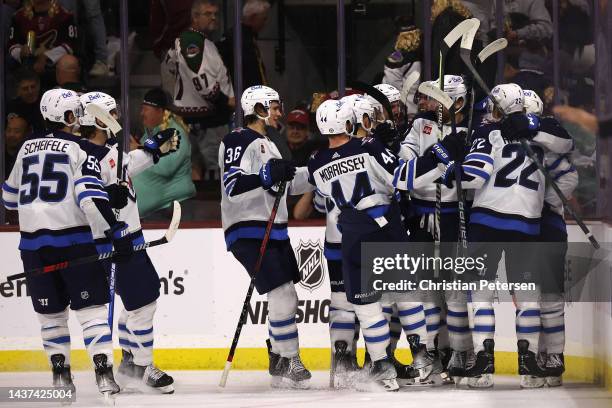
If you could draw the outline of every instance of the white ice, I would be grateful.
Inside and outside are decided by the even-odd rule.
[[[220,371],[177,371],[169,373],[175,378],[176,392],[171,395],[159,395],[132,390],[123,392],[116,397],[115,405],[119,407],[256,407],[272,407],[295,408],[305,407],[362,408],[394,407],[431,408],[558,408],[565,407],[588,408],[612,408],[612,394],[592,385],[568,382],[561,388],[548,388],[533,390],[520,390],[517,376],[495,376],[496,386],[491,390],[479,390],[457,389],[452,386],[432,388],[403,388],[397,393],[367,393],[345,390],[332,392],[327,388],[328,372],[320,371],[314,372],[310,390],[274,390],[269,387],[269,375],[263,371],[231,371],[226,389],[221,389],[217,386],[220,376]],[[74,373],[78,399],[71,407],[90,407],[105,406],[95,384],[93,372],[79,371]],[[17,386],[49,386],[51,381],[51,373],[41,372],[24,373],[0,373],[0,387]],[[54,406],[47,403],[0,403],[0,406],[20,408]]]

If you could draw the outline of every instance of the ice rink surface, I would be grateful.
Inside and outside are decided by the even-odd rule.
[[[296,408],[300,407],[371,408],[385,407],[448,408],[466,407],[475,408],[556,408],[565,407],[588,408],[612,408],[612,394],[592,385],[568,382],[561,388],[546,388],[534,390],[519,390],[518,376],[495,376],[496,386],[491,390],[479,390],[457,389],[453,386],[430,388],[403,387],[396,393],[366,393],[347,390],[331,391],[327,388],[329,374],[325,371],[314,372],[310,390],[274,390],[269,387],[269,375],[263,371],[231,371],[226,389],[221,389],[217,386],[220,376],[220,371],[178,371],[169,373],[175,378],[176,392],[172,395],[162,395],[147,393],[135,389],[125,390],[115,398],[115,407],[273,407]],[[74,374],[78,400],[71,407],[91,407],[106,406],[97,390],[93,372],[79,371]],[[0,386],[48,386],[51,382],[51,373],[33,372],[29,373],[0,373]],[[24,403],[0,403],[0,406],[20,408],[31,407],[48,407],[58,405],[50,403]]]

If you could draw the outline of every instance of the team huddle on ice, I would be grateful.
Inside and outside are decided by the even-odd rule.
[[[466,250],[476,254],[485,243],[567,242],[562,203],[532,159],[540,160],[566,198],[577,185],[577,174],[567,155],[573,148],[572,139],[553,117],[543,117],[543,103],[537,94],[510,83],[495,86],[482,108],[470,113],[468,85],[461,76],[445,75],[442,82],[422,83],[414,99],[420,111],[409,126],[403,127],[395,113],[401,111],[400,92],[389,84],[375,86],[392,105],[392,111],[371,95],[353,95],[321,103],[315,114],[320,133],[328,136],[329,147],[314,153],[305,167],[297,167],[282,159],[277,147],[265,136],[265,126],[275,126],[282,115],[280,94],[266,86],[249,87],[240,99],[246,125],[225,136],[219,151],[219,164],[222,169],[222,218],[227,248],[253,277],[258,293],[267,294],[269,313],[269,371],[274,384],[305,388],[311,375],[300,360],[296,316],[298,300],[294,284],[301,278],[288,236],[286,194],[299,195],[314,191],[312,206],[327,216],[324,251],[331,283],[330,330],[332,361],[330,386],[348,386],[372,382],[391,392],[402,384],[438,384],[466,379],[470,387],[483,388],[493,386],[495,317],[493,290],[408,291],[400,293],[382,293],[362,285],[362,242],[401,242],[430,243],[434,254],[434,242],[468,244]],[[545,259],[551,279],[534,294],[514,290],[519,375],[524,388],[560,385],[564,366],[564,319],[563,286],[564,254]],[[536,267],[526,249],[510,245],[488,252],[487,265],[479,279],[494,281],[503,252],[509,281],[520,281],[527,269]],[[403,330],[413,357],[412,365],[403,365],[394,358],[394,351]],[[357,365],[356,344],[361,331],[367,349],[364,368]],[[436,88],[451,99],[452,106],[444,106],[424,90]],[[269,238],[259,270],[254,270],[263,238]],[[452,271],[435,278],[453,280]],[[274,202],[281,195],[277,213],[273,212]],[[273,222],[269,235],[265,237],[267,222]],[[531,155],[525,151],[522,142],[528,143]]]

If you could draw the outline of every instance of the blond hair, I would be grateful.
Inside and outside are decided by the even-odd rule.
[[[458,14],[462,17],[466,19],[472,18],[472,14],[468,8],[459,0],[434,0],[434,1],[431,7],[431,21],[433,21],[446,9],[450,7]]]
[[[190,129],[189,125],[186,124],[181,117],[175,114],[170,111],[165,109],[162,121],[160,125],[160,130],[164,130],[168,128],[171,120],[174,120],[183,130],[185,134],[189,133]]]

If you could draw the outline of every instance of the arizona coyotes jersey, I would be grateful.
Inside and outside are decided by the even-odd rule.
[[[77,28],[75,23],[73,14],[63,8],[54,2],[49,12],[41,13],[35,13],[31,7],[24,7],[18,10],[13,17],[9,34],[9,52],[14,59],[21,62],[20,55],[20,46],[27,44],[27,36],[30,31],[34,32],[36,37],[35,42],[36,48],[35,52],[45,52],[48,58],[55,63],[62,56],[67,53],[73,53],[77,38]]]
[[[509,142],[503,138],[498,123],[483,125],[474,132],[473,142],[470,152],[465,158],[463,166],[463,178],[462,187],[476,189],[470,217],[470,223],[486,225],[496,229],[517,231],[532,235],[539,235],[541,211],[543,206],[545,187],[545,179],[535,163],[527,156],[519,142]],[[543,160],[544,152],[543,148],[530,142],[532,148],[539,160]]]
[[[417,158],[422,156],[428,152],[432,145],[444,137],[450,134],[452,130],[451,126],[443,125],[443,130],[442,137],[437,123],[436,114],[431,111],[421,116],[418,116],[414,121],[412,127],[400,145],[400,149],[399,154],[400,158],[408,162],[407,164],[409,171],[416,175],[417,162]],[[411,197],[411,206],[417,214],[427,214],[435,212],[436,194],[436,183],[427,182],[414,184],[409,190]],[[442,193],[442,212],[458,212],[456,189],[447,187],[442,185],[441,189]],[[458,132],[467,130],[466,126],[458,123],[457,128]]]
[[[203,34],[193,30],[188,30],[175,40],[175,47],[168,52],[170,63],[174,65],[177,79],[174,92],[174,104],[183,116],[211,112],[214,108],[214,102],[218,97],[220,92],[229,97],[234,97],[234,92],[226,68],[214,43],[205,38]]]
[[[338,147],[325,149],[313,154],[308,163],[309,182],[315,186],[322,196],[332,199],[340,211],[349,208],[366,211],[390,204],[395,190],[393,185],[394,175],[398,162],[397,157],[375,139],[368,137],[361,139],[351,138],[348,142]],[[381,215],[372,214],[375,218]]]
[[[124,153],[123,162],[123,169],[124,178],[127,182],[129,190],[128,201],[126,206],[120,210],[118,220],[126,222],[130,233],[137,232],[141,230],[140,218],[137,205],[135,193],[132,182],[132,178],[154,164],[152,156],[141,149],[137,149],[128,153]],[[105,147],[106,153],[100,161],[101,173],[101,178],[105,186],[116,184],[117,180],[118,151],[115,138],[111,139]],[[93,229],[94,239],[104,238],[104,231]]]
[[[22,250],[36,250],[43,246],[62,247],[93,242],[90,224],[103,231],[113,223],[110,207],[99,207],[93,199],[108,201],[108,195],[104,190],[101,178],[99,160],[104,154],[103,148],[64,132],[57,131],[49,134],[34,135],[25,141],[18,153],[15,165],[2,188],[3,192],[2,197],[6,208],[18,210],[21,239],[19,247]],[[92,208],[95,216],[90,217]]]
[[[249,128],[238,128],[224,137],[219,149],[219,167],[224,170],[221,183],[222,197],[221,201],[222,221],[226,243],[228,250],[235,241],[242,238],[251,238],[262,239],[272,210],[276,195],[276,189],[264,190],[259,174],[261,167],[271,159],[281,159],[281,155],[276,146],[270,139]],[[269,239],[278,240],[288,240],[287,224],[288,216],[286,201],[286,195],[300,195],[313,190],[308,181],[308,173],[306,167],[299,167],[296,172],[294,179],[287,184],[285,195],[280,202]]]

